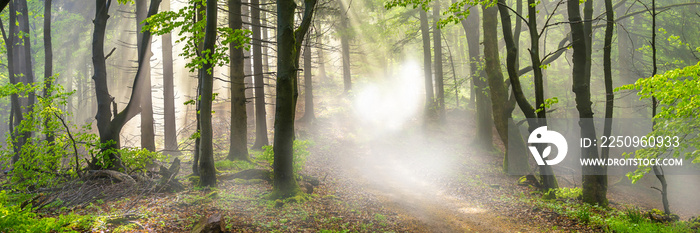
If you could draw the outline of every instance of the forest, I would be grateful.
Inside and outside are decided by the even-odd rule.
[[[693,0],[151,0],[0,0],[0,219],[0,232],[567,232],[700,232],[700,77],[700,2]]]

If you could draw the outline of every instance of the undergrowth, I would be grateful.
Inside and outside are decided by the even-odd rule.
[[[635,208],[628,208],[621,210],[613,208],[587,204],[580,201],[581,192],[581,188],[560,188],[556,190],[557,199],[550,199],[544,198],[548,195],[533,195],[529,197],[520,194],[520,201],[524,202],[542,209],[554,212],[558,214],[566,216],[590,227],[606,232],[619,232],[623,233],[630,232],[697,232],[699,227],[692,223],[684,221],[669,222],[667,223],[654,222],[647,217],[647,213]]]

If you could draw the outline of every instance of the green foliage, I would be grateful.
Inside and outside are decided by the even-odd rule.
[[[9,164],[13,156],[18,155],[17,160],[13,165],[13,175],[10,180],[14,183],[13,189],[18,190],[25,189],[29,187],[38,187],[53,186],[66,176],[74,176],[76,170],[75,163],[64,163],[63,158],[76,154],[72,149],[72,141],[67,134],[58,132],[65,129],[59,117],[66,115],[61,110],[61,106],[65,105],[67,99],[74,92],[66,92],[60,84],[54,84],[51,88],[48,96],[39,95],[39,91],[44,89],[45,82],[7,84],[0,86],[0,97],[7,97],[14,95],[21,97],[26,97],[33,92],[37,98],[37,103],[31,106],[28,112],[23,113],[22,121],[7,138],[7,148],[0,148],[0,160]],[[54,142],[50,142],[44,139],[45,134],[50,134],[54,136]],[[84,132],[77,132],[78,137],[83,137]],[[26,141],[21,145],[20,137]],[[29,138],[22,138],[29,134]]]
[[[626,209],[622,211],[616,209],[599,207],[580,202],[573,197],[580,196],[581,188],[562,188],[556,190],[558,199],[554,200],[550,199],[541,198],[537,197],[533,198],[526,197],[521,195],[518,200],[545,210],[552,211],[576,220],[581,223],[592,227],[599,228],[606,232],[695,232],[696,230],[692,229],[692,223],[681,221],[669,223],[656,223],[647,218],[646,214],[636,209]],[[563,199],[562,196],[570,196]]]
[[[227,27],[221,27],[217,28],[218,36],[220,39],[220,45],[215,46],[215,50],[211,51],[207,50],[201,51],[200,47],[205,35],[204,31],[206,24],[206,19],[196,21],[197,11],[200,10],[200,15],[205,15],[206,4],[206,0],[189,0],[185,7],[176,12],[172,11],[164,11],[154,15],[145,20],[143,31],[149,30],[156,35],[161,35],[173,32],[174,30],[179,29],[179,38],[175,43],[180,43],[184,42],[184,48],[180,54],[187,60],[186,66],[192,73],[196,69],[202,68],[204,64],[213,64],[213,66],[222,66],[228,64],[229,60],[227,54],[228,44],[235,43],[235,48],[240,48],[245,46],[246,51],[250,46],[250,37],[251,31],[239,29],[234,30]],[[196,9],[196,5],[202,5],[200,9]],[[207,72],[213,72],[209,69]]]
[[[293,169],[296,176],[303,168],[310,153],[308,150],[309,145],[314,144],[309,140],[295,140],[293,144]],[[274,161],[274,155],[273,146],[269,145],[267,146],[263,146],[263,151],[262,155],[258,158],[268,162],[271,166]]]
[[[551,108],[552,105],[559,102],[558,98],[557,97],[553,97],[551,98],[545,99],[544,103],[539,106],[540,107],[535,110],[535,113],[537,113],[546,109]]]
[[[622,86],[615,90],[639,90],[640,99],[649,99],[655,96],[659,105],[658,111],[654,119],[656,123],[652,132],[647,135],[648,137],[667,136],[677,136],[682,139],[677,147],[651,147],[638,150],[634,153],[637,158],[658,158],[668,153],[675,158],[683,157],[695,163],[700,162],[700,139],[697,135],[696,129],[700,127],[700,123],[696,118],[700,113],[700,67],[700,62],[694,65],[672,70],[648,78],[640,79],[633,84]],[[652,169],[648,166],[639,166],[637,170],[626,175],[635,183]]]
[[[563,199],[579,199],[582,195],[582,189],[578,187],[570,188],[563,187],[565,188],[560,188],[556,189],[556,197]]]
[[[0,192],[0,231],[5,232],[77,232],[79,229],[83,231],[89,229],[94,220],[91,216],[84,216],[72,214],[65,215],[61,215],[57,218],[49,217],[42,218],[32,211],[32,207],[21,208],[17,205],[13,205],[8,202],[8,194],[4,190]]]
[[[123,148],[118,150],[122,161],[127,169],[128,169],[127,173],[131,174],[131,173],[140,171],[141,172],[145,172],[148,166],[152,165],[155,161],[162,162],[167,162],[168,156],[163,154],[159,152],[152,152],[146,149],[132,148]]]

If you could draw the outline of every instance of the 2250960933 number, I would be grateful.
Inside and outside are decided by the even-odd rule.
[[[678,147],[680,144],[680,138],[677,136],[612,136],[602,136],[600,139],[601,147]]]

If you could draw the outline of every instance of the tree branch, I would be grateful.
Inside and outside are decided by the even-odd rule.
[[[114,48],[105,56],[105,60],[107,60],[113,53],[116,49],[116,47],[112,47]]]

